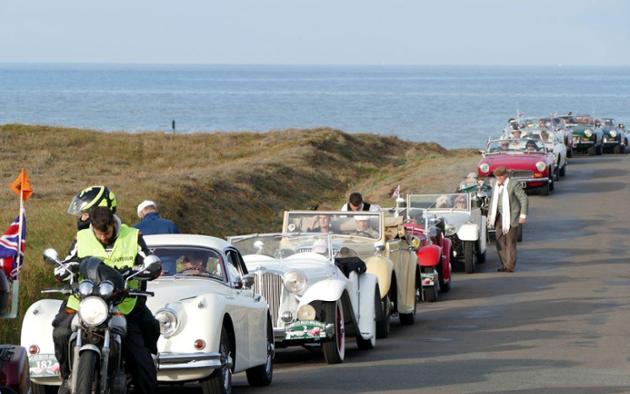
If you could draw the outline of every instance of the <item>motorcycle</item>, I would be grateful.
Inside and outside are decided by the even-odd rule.
[[[104,264],[99,258],[89,257],[82,261],[79,269],[82,279],[79,283],[75,281],[77,274],[68,269],[59,259],[57,252],[53,249],[47,249],[44,253],[44,261],[62,267],[70,274],[70,288],[42,290],[42,293],[56,293],[76,296],[80,301],[78,312],[74,315],[71,325],[72,332],[68,345],[69,364],[71,369],[70,392],[83,394],[94,393],[127,393],[128,379],[122,355],[122,339],[126,335],[127,325],[124,314],[118,311],[117,306],[128,296],[146,297],[155,295],[151,292],[129,289],[129,281],[135,278],[139,280],[149,279],[141,275],[155,264],[160,264],[160,258],[152,254],[144,258],[143,265],[130,270],[124,274]]]

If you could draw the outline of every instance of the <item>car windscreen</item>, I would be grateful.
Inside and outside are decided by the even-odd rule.
[[[334,253],[333,246],[334,234],[313,233],[309,234],[292,234],[272,233],[270,234],[256,234],[228,237],[228,241],[244,256],[251,255],[262,255],[272,257],[276,259],[281,260],[291,256],[297,253],[315,253],[325,257],[330,260]]]
[[[158,247],[152,247],[153,253],[159,256],[162,262],[163,270],[163,275],[170,276],[184,276],[207,277],[226,281],[226,276],[224,262],[221,254],[217,251],[209,248],[173,246]]]
[[[311,211],[307,212],[287,212],[284,233],[320,233],[325,234],[330,233],[336,235],[348,235],[367,238],[377,240],[381,238],[381,215],[377,212],[358,211],[346,212],[336,212]]]

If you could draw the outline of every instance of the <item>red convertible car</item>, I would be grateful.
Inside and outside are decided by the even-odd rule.
[[[547,195],[554,189],[554,185],[558,178],[558,171],[553,153],[549,152],[539,140],[525,139],[511,139],[489,140],[482,159],[478,165],[478,175],[481,179],[493,176],[493,171],[498,167],[506,167],[510,174],[510,178],[520,182],[526,191],[539,190],[543,195]]]

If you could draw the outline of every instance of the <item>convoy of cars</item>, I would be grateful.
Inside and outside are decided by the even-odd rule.
[[[567,170],[568,159],[575,151],[601,155],[605,150],[624,154],[629,146],[624,126],[609,118],[596,119],[586,114],[523,119],[510,125],[509,135],[519,126],[520,139],[504,137],[488,140],[477,168],[478,181],[459,187],[456,193],[438,194],[408,194],[406,199],[397,199],[397,207],[373,212],[331,211],[286,211],[280,232],[231,236],[225,240],[203,235],[175,234],[147,236],[146,241],[151,251],[172,268],[173,275],[163,276],[149,283],[147,289],[155,294],[146,303],[161,326],[156,361],[159,383],[169,384],[198,383],[204,393],[230,393],[233,373],[244,371],[251,386],[271,385],[275,349],[292,346],[319,347],[327,364],[344,362],[348,338],[354,338],[358,347],[367,350],[374,348],[378,339],[390,335],[390,318],[398,318],[402,325],[414,324],[418,301],[435,302],[440,295],[452,289],[452,270],[457,264],[467,273],[473,273],[477,265],[484,262],[491,232],[486,223],[494,169],[502,165],[527,190],[549,194]],[[45,393],[60,384],[59,365],[54,354],[51,322],[61,305],[61,300],[43,299],[30,306],[23,320],[21,345],[27,349],[32,393]]]

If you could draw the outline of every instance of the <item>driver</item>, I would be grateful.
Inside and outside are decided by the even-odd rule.
[[[118,270],[125,271],[141,264],[144,258],[150,253],[142,236],[138,230],[118,222],[110,208],[98,206],[91,209],[89,213],[90,228],[78,231],[74,259],[81,260],[91,256],[101,258],[103,263]],[[127,368],[132,375],[136,391],[140,393],[153,393],[157,391],[157,372],[150,353],[157,353],[157,340],[159,336],[159,324],[146,306],[144,300],[138,300],[134,297],[127,297],[118,307],[119,311],[125,315],[127,323],[127,333],[123,340],[122,352],[127,364]],[[58,393],[69,393],[69,381],[70,369],[68,357],[68,342],[72,333],[71,322],[78,308],[79,300],[72,295],[68,300],[65,308],[61,309],[53,321],[53,339],[55,346],[55,354],[60,366],[60,373],[63,380]],[[161,266],[151,268],[150,281],[161,274]],[[137,281],[130,281],[130,288],[141,288]]]
[[[455,199],[453,208],[454,207],[456,209],[465,209],[467,208],[467,204],[466,195],[462,194],[459,194]]]
[[[525,151],[529,153],[533,153],[538,151],[538,148],[534,140],[528,140],[525,147]]]
[[[330,216],[326,215],[317,215],[312,227],[311,232],[315,232],[328,233],[330,232],[331,226]]]
[[[203,257],[199,256],[194,256],[196,255],[191,256],[185,255],[182,261],[183,265],[182,274],[185,275],[196,275],[208,273],[206,264]]]

